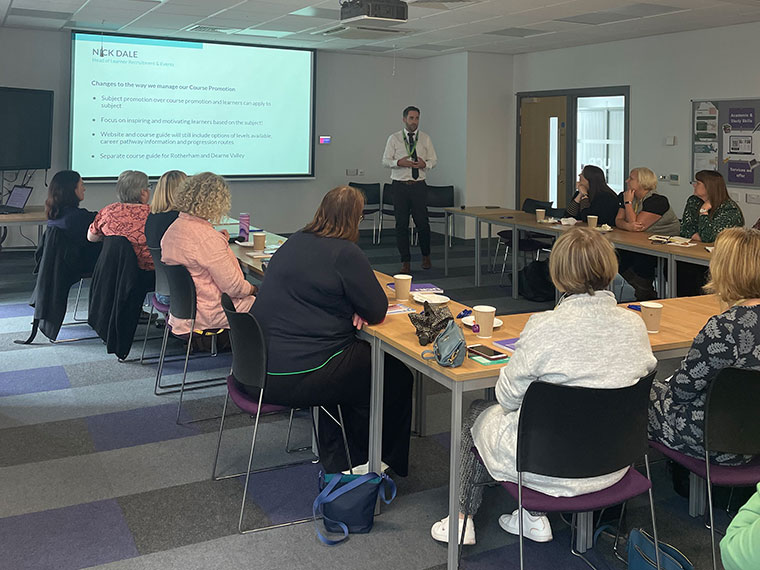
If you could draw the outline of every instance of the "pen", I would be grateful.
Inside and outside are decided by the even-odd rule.
[[[514,217],[512,216],[501,216],[498,218],[503,219],[511,219]]]
[[[456,317],[458,319],[465,317],[471,314],[473,312],[472,311],[468,309],[465,309],[461,311]]]
[[[630,304],[626,306],[629,307],[627,308],[637,311],[641,311],[641,307],[640,305]]]

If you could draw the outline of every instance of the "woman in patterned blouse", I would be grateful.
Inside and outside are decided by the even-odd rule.
[[[677,451],[696,458],[704,458],[704,416],[706,396],[711,383],[722,368],[735,367],[760,370],[760,231],[754,229],[730,228],[724,230],[717,238],[710,265],[710,281],[705,288],[716,294],[727,309],[719,315],[711,317],[695,338],[691,347],[676,373],[669,379],[662,382],[655,381],[652,388],[649,415],[649,431],[650,437]],[[712,459],[715,463],[727,465],[747,463],[752,457],[725,453],[715,453]]]
[[[694,194],[688,198],[684,211],[681,227],[680,235],[697,241],[708,242],[714,242],[718,234],[723,230],[730,227],[739,227],[744,225],[744,219],[740,207],[729,197],[724,179],[719,172],[710,170],[703,170],[696,173],[693,183]]]

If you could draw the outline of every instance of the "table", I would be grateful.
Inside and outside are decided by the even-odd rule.
[[[47,223],[47,217],[44,206],[26,206],[23,214],[4,214],[0,215],[0,227],[5,226],[10,226],[37,225],[38,229],[37,235],[38,239],[37,246],[40,243],[44,228]]]
[[[534,214],[504,208],[494,209],[483,207],[472,207],[462,209],[446,208],[447,217],[454,215],[461,215],[475,218],[475,285],[480,287],[481,269],[481,223],[488,223],[490,239],[492,224],[511,228],[513,233],[512,248],[512,295],[515,300],[519,297],[518,270],[518,258],[519,248],[518,231],[524,230],[556,237],[574,226],[563,226],[559,224],[545,224],[537,222]],[[665,297],[672,297],[676,295],[676,262],[681,261],[709,265],[710,255],[701,244],[687,248],[671,245],[654,243],[648,239],[651,234],[646,232],[631,232],[615,229],[604,234],[616,248],[655,256],[658,261],[658,291],[662,291]],[[448,233],[444,247],[444,273],[448,275]],[[664,268],[667,264],[669,277],[666,285]],[[448,222],[446,226],[448,232]]]
[[[370,470],[380,470],[382,426],[384,355],[388,353],[414,369],[452,391],[449,496],[449,521],[457,520],[459,507],[458,494],[460,479],[459,468],[460,456],[463,392],[494,387],[500,371],[500,366],[483,366],[467,358],[460,368],[443,368],[433,361],[423,360],[420,355],[423,348],[418,343],[414,328],[406,314],[388,315],[381,324],[364,327],[358,336],[370,341],[372,348],[372,375],[369,453]],[[660,359],[684,355],[688,350],[694,337],[709,318],[721,310],[715,295],[662,300],[664,307],[660,333],[649,335],[653,350]],[[532,314],[500,316],[504,324],[494,332],[493,340],[517,337]],[[458,525],[450,524],[449,529],[449,541],[447,553],[447,569],[452,570],[457,567],[458,551]],[[464,328],[466,344],[481,343],[490,344],[487,340],[477,338],[469,329]],[[375,271],[376,276],[388,295],[389,291],[385,286],[393,278]],[[452,313],[457,314],[464,306],[453,301],[448,305]],[[417,308],[413,301],[403,303]]]
[[[242,266],[244,270],[260,279],[263,278],[264,270],[262,263],[266,258],[254,258],[248,254],[254,253],[252,247],[248,247],[242,246],[237,243],[232,243],[230,247]],[[285,242],[287,238],[270,232],[264,232],[267,234],[266,241],[266,247],[271,247]],[[231,230],[225,225],[215,226],[219,229],[226,229]],[[237,225],[234,230],[237,231]]]

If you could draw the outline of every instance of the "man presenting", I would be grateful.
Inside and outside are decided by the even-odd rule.
[[[410,273],[409,216],[411,212],[419,237],[419,243],[422,255],[422,269],[431,269],[430,250],[430,230],[426,203],[427,187],[425,182],[426,172],[436,165],[437,157],[430,138],[427,134],[418,130],[420,112],[417,107],[409,106],[403,110],[404,129],[389,136],[383,156],[383,165],[391,168],[393,200],[395,216],[397,245],[402,262],[401,273]]]

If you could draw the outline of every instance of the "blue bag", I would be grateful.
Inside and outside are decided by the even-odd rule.
[[[438,364],[445,367],[456,367],[461,366],[465,358],[467,349],[464,334],[461,328],[453,320],[449,320],[445,328],[439,333],[434,342],[433,350],[424,350],[421,355],[424,360],[435,359]]]
[[[632,529],[629,535],[627,544],[628,564],[629,570],[649,570],[657,568],[654,541],[651,536],[641,529]],[[660,564],[661,570],[694,570],[694,567],[688,559],[674,547],[659,540]]]
[[[313,504],[313,513],[315,525],[317,524],[317,515],[321,513],[325,527],[329,532],[343,533],[343,537],[334,540],[325,538],[317,525],[317,533],[319,540],[327,545],[335,545],[346,539],[349,533],[367,533],[373,528],[374,514],[378,494],[387,505],[396,497],[396,484],[385,474],[380,475],[371,472],[363,475],[327,474],[320,472],[319,477],[320,492]],[[386,497],[389,489],[391,494],[390,498]]]

